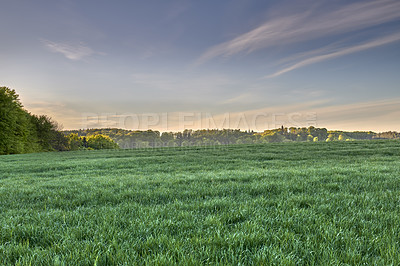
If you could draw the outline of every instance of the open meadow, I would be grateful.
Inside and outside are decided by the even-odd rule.
[[[121,150],[83,151],[0,156],[0,264],[39,265],[72,265],[193,264],[219,264],[223,265],[254,264],[281,264],[290,265],[313,264],[326,265],[371,263],[381,265],[400,265],[400,141],[376,141],[262,144],[204,147]]]

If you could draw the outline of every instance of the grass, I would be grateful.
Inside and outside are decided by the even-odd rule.
[[[0,156],[0,264],[33,265],[121,265],[219,264],[224,265],[250,264],[321,265],[356,264],[400,265],[400,141],[362,141],[357,142],[307,143],[289,143],[188,148],[168,148],[148,150],[89,151]]]

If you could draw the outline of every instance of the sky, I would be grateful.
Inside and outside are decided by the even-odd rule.
[[[313,126],[339,130],[400,131],[400,0],[358,1],[322,1],[210,0],[197,1],[169,0],[148,1],[62,0],[1,0],[0,49],[0,84],[16,90],[24,107],[32,113],[49,115],[66,129],[109,127],[146,130],[175,131],[192,128],[236,128],[259,131],[284,126],[304,127]]]

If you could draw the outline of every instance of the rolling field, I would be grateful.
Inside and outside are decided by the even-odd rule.
[[[324,265],[357,264],[400,265],[400,141],[367,141],[362,142],[294,143],[157,149],[153,150],[125,150],[69,152],[0,156],[0,264],[41,265],[82,265],[183,264],[260,265],[279,264],[292,265],[311,264]]]

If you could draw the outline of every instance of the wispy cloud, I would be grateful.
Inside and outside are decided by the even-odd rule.
[[[203,54],[196,60],[195,64],[201,64],[215,57],[228,57],[243,52],[250,53],[256,50],[274,46],[310,40],[322,37],[344,33],[366,28],[388,22],[396,20],[400,18],[400,2],[395,0],[381,0],[377,1],[371,1],[352,4],[333,10],[308,10],[301,13],[282,16],[272,19],[254,29],[231,40],[212,47]]]
[[[312,56],[308,58],[302,60],[280,70],[270,75],[266,76],[266,78],[271,78],[279,76],[283,74],[302,67],[330,59],[361,51],[365,50],[391,43],[400,40],[400,34],[393,34],[382,38],[366,42],[362,44],[357,45],[334,50],[325,49],[325,51],[320,49],[318,50],[321,54]]]
[[[54,42],[47,40],[42,40],[42,41],[46,47],[50,50],[55,53],[60,53],[64,55],[68,59],[77,61],[85,58],[94,54],[96,53],[91,48],[86,45],[82,43],[78,44],[70,44],[66,43]]]
[[[248,92],[241,94],[237,96],[233,97],[230,98],[221,102],[221,104],[230,104],[247,103],[252,102],[256,100],[257,100],[256,96]]]

